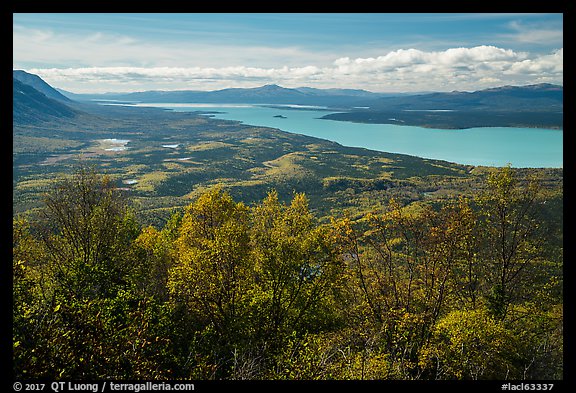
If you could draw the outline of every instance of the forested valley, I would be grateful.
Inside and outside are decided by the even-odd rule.
[[[431,203],[406,204],[391,197],[370,214],[317,217],[309,207],[306,194],[282,195],[271,189],[266,197],[250,205],[237,201],[220,186],[209,187],[183,209],[176,209],[161,227],[139,223],[127,192],[118,189],[109,177],[83,165],[48,189],[41,208],[28,215],[15,215],[13,222],[13,371],[17,379],[224,379],[304,379],[475,380],[479,379],[536,380],[563,379],[563,274],[562,221],[542,214],[547,200],[538,178],[521,177],[509,167],[493,170],[475,194],[437,200]]]

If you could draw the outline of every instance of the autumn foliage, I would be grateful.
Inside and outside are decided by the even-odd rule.
[[[176,211],[162,228],[140,227],[127,200],[107,177],[83,168],[47,193],[45,207],[34,216],[13,219],[13,346],[14,374],[19,378],[130,379],[562,379],[562,251],[550,250],[545,223],[537,213],[541,201],[537,181],[517,179],[508,167],[493,172],[476,198],[460,198],[440,204],[413,204],[404,206],[391,198],[386,209],[357,217],[333,217],[321,221],[310,211],[305,194],[294,194],[286,204],[274,190],[252,207],[236,201],[220,187],[211,188],[182,211]]]

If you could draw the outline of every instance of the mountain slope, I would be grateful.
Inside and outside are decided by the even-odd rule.
[[[37,75],[28,73],[22,70],[13,70],[13,79],[16,79],[21,82],[32,87],[38,91],[42,93],[47,97],[53,99],[67,103],[71,103],[70,99],[59,92],[43,80]]]
[[[30,124],[62,119],[69,119],[75,117],[79,112],[57,100],[48,97],[44,94],[29,85],[24,83],[17,79],[13,79],[13,125]]]
[[[359,89],[346,89],[334,88],[322,89],[307,87],[300,87],[295,89],[309,95],[320,96],[346,96],[355,97],[372,98],[376,98],[384,96],[394,95],[395,96],[400,94],[394,93],[376,93],[365,90]]]

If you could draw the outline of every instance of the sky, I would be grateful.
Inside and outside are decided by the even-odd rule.
[[[306,14],[258,13],[156,13],[137,14],[121,13],[40,13],[14,13],[13,18],[13,68],[36,74],[53,86],[75,93],[127,92],[153,90],[214,90],[233,87],[256,87],[268,84],[277,84],[284,87],[348,88],[384,92],[473,91],[497,86],[548,83],[563,85],[563,14],[518,13],[514,14],[484,13],[447,14],[353,13]]]

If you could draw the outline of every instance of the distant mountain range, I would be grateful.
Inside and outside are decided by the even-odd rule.
[[[475,111],[550,112],[563,112],[563,87],[549,84],[541,84],[525,86],[507,86],[471,92],[445,92],[421,94],[375,93],[364,90],[346,89],[319,89],[307,87],[287,88],[272,84],[254,88],[232,88],[210,91],[181,90],[177,91],[150,91],[114,94],[114,93],[81,95],[62,92],[75,100],[114,100],[145,103],[232,103],[313,105],[324,106],[334,109],[380,111],[456,110]]]
[[[383,97],[356,103],[361,107],[322,116],[324,119],[364,123],[408,125],[444,129],[462,129],[474,127],[529,127],[559,129],[563,129],[563,87],[549,84],[537,84],[525,86],[506,86],[471,92],[462,92],[434,93],[401,97]]]
[[[471,92],[459,92],[459,91],[407,96],[408,97],[383,97],[365,101],[361,103],[373,110],[459,110],[524,111],[530,111],[547,112],[563,110],[563,87],[550,84],[538,84],[525,86],[506,86]]]
[[[210,91],[187,90],[169,91],[149,91],[129,93],[81,94],[76,94],[60,90],[64,95],[76,100],[113,100],[144,103],[240,103],[265,104],[291,104],[347,107],[354,106],[356,102],[374,98],[387,97],[391,95],[386,93],[375,93],[364,90],[348,89],[319,89],[307,87],[295,88],[287,88],[272,84],[254,88],[232,88]]]
[[[13,73],[14,87],[14,121],[28,123],[76,116],[79,112],[78,101],[118,100],[127,102],[156,103],[235,103],[283,105],[309,105],[324,106],[340,113],[323,116],[327,119],[357,122],[401,124],[440,128],[461,128],[491,126],[518,126],[556,128],[563,128],[563,86],[544,84],[524,86],[507,86],[471,92],[449,92],[407,95],[374,93],[365,90],[345,89],[286,88],[273,84],[255,88],[233,88],[211,91],[182,90],[178,91],[151,91],[117,94],[75,94],[55,89],[36,75],[14,69]]]

